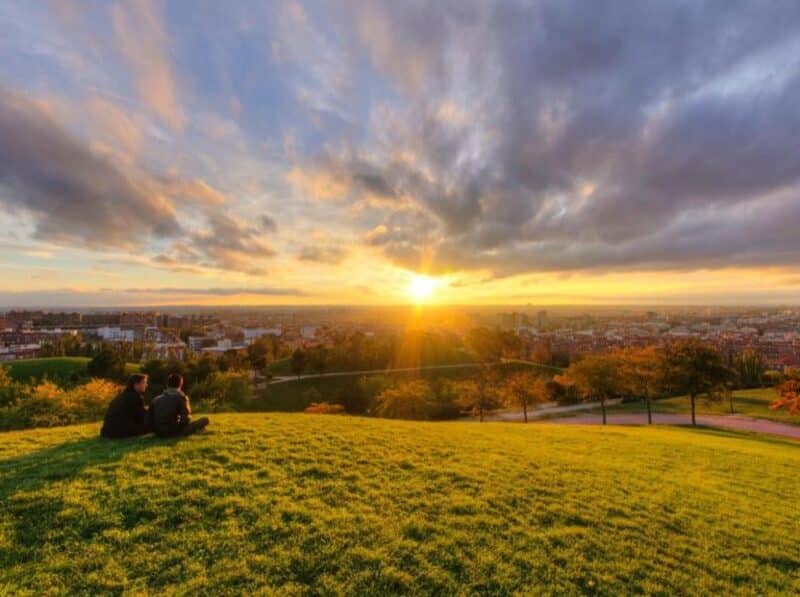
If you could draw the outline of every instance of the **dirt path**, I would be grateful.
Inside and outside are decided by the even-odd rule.
[[[786,437],[800,439],[800,426],[781,423],[760,419],[731,415],[697,415],[697,425],[728,429],[749,431]],[[541,422],[545,424],[574,424],[593,425],[602,423],[601,415],[587,414],[561,418],[551,419]],[[609,414],[608,419],[608,425],[643,425],[647,424],[646,414]],[[691,417],[687,414],[653,414],[653,424],[668,425],[691,425]]]

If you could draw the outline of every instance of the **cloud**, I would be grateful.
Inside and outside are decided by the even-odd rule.
[[[540,270],[691,268],[794,263],[800,240],[787,231],[787,222],[798,222],[800,193],[800,115],[795,106],[800,90],[800,5],[790,2],[771,4],[769,11],[742,4],[728,11],[724,2],[701,5],[603,2],[588,11],[584,3],[559,1],[530,3],[440,2],[434,6],[403,3],[350,2],[357,26],[353,38],[365,48],[379,77],[392,86],[396,97],[375,108],[362,130],[345,131],[292,170],[290,180],[301,193],[353,205],[370,204],[359,223],[366,227],[365,242],[407,268],[429,260],[431,269],[488,269],[501,276]]]
[[[117,3],[110,8],[113,26],[121,53],[132,67],[136,75],[139,94],[142,101],[166,124],[175,130],[181,131],[186,123],[186,118],[180,105],[172,68],[169,61],[168,38],[161,18],[154,3],[149,0],[133,0],[125,4]]]
[[[153,237],[162,238],[181,232],[175,210],[168,199],[148,191],[148,179],[138,179],[108,158],[89,149],[51,117],[50,113],[29,98],[0,89],[0,201],[8,207],[32,215],[35,225],[34,235],[37,239],[74,244],[86,244],[92,247],[134,247]]]
[[[183,287],[165,287],[161,288],[129,288],[122,290],[104,289],[109,292],[121,292],[135,294],[180,295],[236,296],[241,295],[274,296],[303,296],[307,293],[295,288],[267,287],[236,287],[232,288],[224,287],[201,288]]]
[[[154,260],[161,264],[176,268],[192,266],[242,272],[252,275],[261,275],[267,272],[263,265],[263,261],[276,255],[276,251],[263,239],[263,230],[249,225],[229,216],[216,212],[207,213],[205,227],[193,232],[184,239],[174,242],[166,253],[157,256]]]
[[[301,261],[313,262],[331,265],[336,265],[342,262],[347,255],[347,251],[341,247],[334,246],[310,245],[306,245],[301,248],[297,258]]]

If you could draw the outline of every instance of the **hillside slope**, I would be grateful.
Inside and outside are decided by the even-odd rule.
[[[182,440],[139,439],[112,443],[96,438],[97,425],[5,433],[0,448],[0,593],[48,594],[195,592],[250,594],[269,588],[284,594],[335,593],[504,593],[508,592],[750,594],[800,591],[800,558],[796,501],[800,491],[800,443],[705,430],[458,423],[419,423],[303,415],[214,415],[211,433]]]

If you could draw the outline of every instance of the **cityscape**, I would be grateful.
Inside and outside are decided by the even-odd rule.
[[[234,0],[0,0],[0,596],[449,597],[800,596],[800,93],[800,0]]]

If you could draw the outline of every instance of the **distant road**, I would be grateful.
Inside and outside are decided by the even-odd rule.
[[[260,385],[272,385],[307,379],[311,379],[331,377],[340,377],[360,375],[384,374],[421,371],[442,369],[465,368],[476,367],[482,365],[479,363],[463,363],[461,364],[439,365],[416,367],[384,369],[359,370],[311,374],[305,374],[298,376],[285,376],[275,377],[265,384]]]
[[[268,385],[273,385],[306,379],[313,379],[331,377],[342,377],[360,375],[367,375],[411,372],[431,370],[480,367],[483,363],[467,363],[440,365],[434,365],[419,367],[361,370],[323,373],[273,377],[269,382],[260,384],[256,387],[260,389]],[[562,369],[548,365],[517,359],[502,359],[502,363],[514,363],[525,364],[561,372]]]

